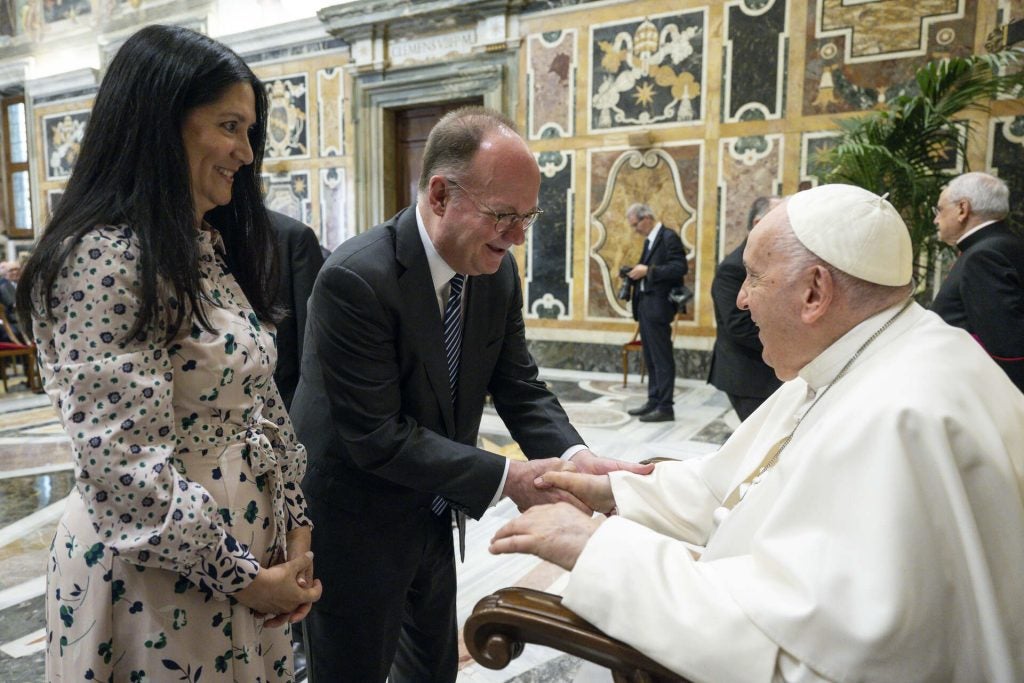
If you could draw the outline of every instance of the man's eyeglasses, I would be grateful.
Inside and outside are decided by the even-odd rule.
[[[933,216],[936,216],[947,207],[951,205],[958,205],[964,200],[962,199],[954,201],[948,202],[944,206],[941,202],[932,207]]]
[[[540,208],[524,214],[512,212],[496,212],[480,202],[467,190],[454,180],[446,177],[446,182],[460,189],[476,206],[479,212],[494,219],[494,229],[499,235],[503,235],[518,225],[525,232],[532,226],[543,212]]]

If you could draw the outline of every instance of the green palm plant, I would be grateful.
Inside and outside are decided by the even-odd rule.
[[[902,215],[910,230],[918,279],[922,283],[930,282],[938,249],[943,245],[937,239],[932,212],[942,188],[956,169],[956,159],[965,159],[972,122],[961,117],[968,111],[987,111],[989,102],[1000,95],[1015,94],[1024,83],[1024,72],[1018,69],[1024,53],[1017,48],[989,54],[947,58],[926,63],[916,71],[917,94],[903,95],[891,101],[885,109],[837,121],[842,133],[838,145],[824,152],[819,160],[828,171],[825,181],[853,184],[879,194],[888,193],[888,199]]]

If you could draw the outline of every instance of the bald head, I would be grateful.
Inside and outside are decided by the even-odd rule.
[[[418,187],[420,193],[426,192],[431,176],[438,175],[463,176],[479,150],[488,141],[522,142],[514,122],[496,110],[475,106],[456,109],[442,117],[430,132],[424,150],[422,170]]]

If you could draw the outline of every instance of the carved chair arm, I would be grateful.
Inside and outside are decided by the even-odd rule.
[[[639,464],[645,465],[648,464],[657,464],[663,462],[676,462],[680,461],[676,458],[659,456],[645,459],[640,461]]]
[[[687,683],[685,679],[673,673],[627,644],[611,638],[561,604],[560,596],[526,588],[513,587],[501,589],[479,601],[467,621],[464,630],[465,642],[472,657],[488,669],[502,669],[523,652],[526,643],[532,643],[557,649],[610,669],[616,683]]]

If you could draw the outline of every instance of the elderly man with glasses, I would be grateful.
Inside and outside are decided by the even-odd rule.
[[[678,234],[658,221],[649,205],[637,203],[627,209],[626,216],[630,229],[645,238],[641,259],[626,275],[635,282],[632,288],[632,310],[634,319],[638,321],[644,359],[649,372],[648,397],[646,403],[627,412],[638,417],[641,422],[674,421],[675,361],[672,348],[671,325],[677,313],[677,306],[668,298],[669,290],[681,283],[688,270],[684,246]]]
[[[540,380],[525,340],[520,279],[511,248],[525,243],[525,233],[537,219],[540,175],[535,159],[509,119],[489,109],[464,108],[442,117],[427,139],[416,203],[389,220],[340,245],[320,271],[310,301],[301,380],[292,407],[294,425],[310,456],[303,486],[314,525],[313,546],[324,593],[306,626],[312,680],[353,683],[455,681],[458,665],[453,521],[459,527],[461,552],[466,515],[477,518],[505,495],[521,509],[559,499],[583,506],[570,495],[534,487],[539,475],[571,464],[579,471],[603,473],[622,468],[645,474],[650,468],[597,457],[587,449],[556,399]],[[529,461],[511,461],[475,447],[487,393]]]

